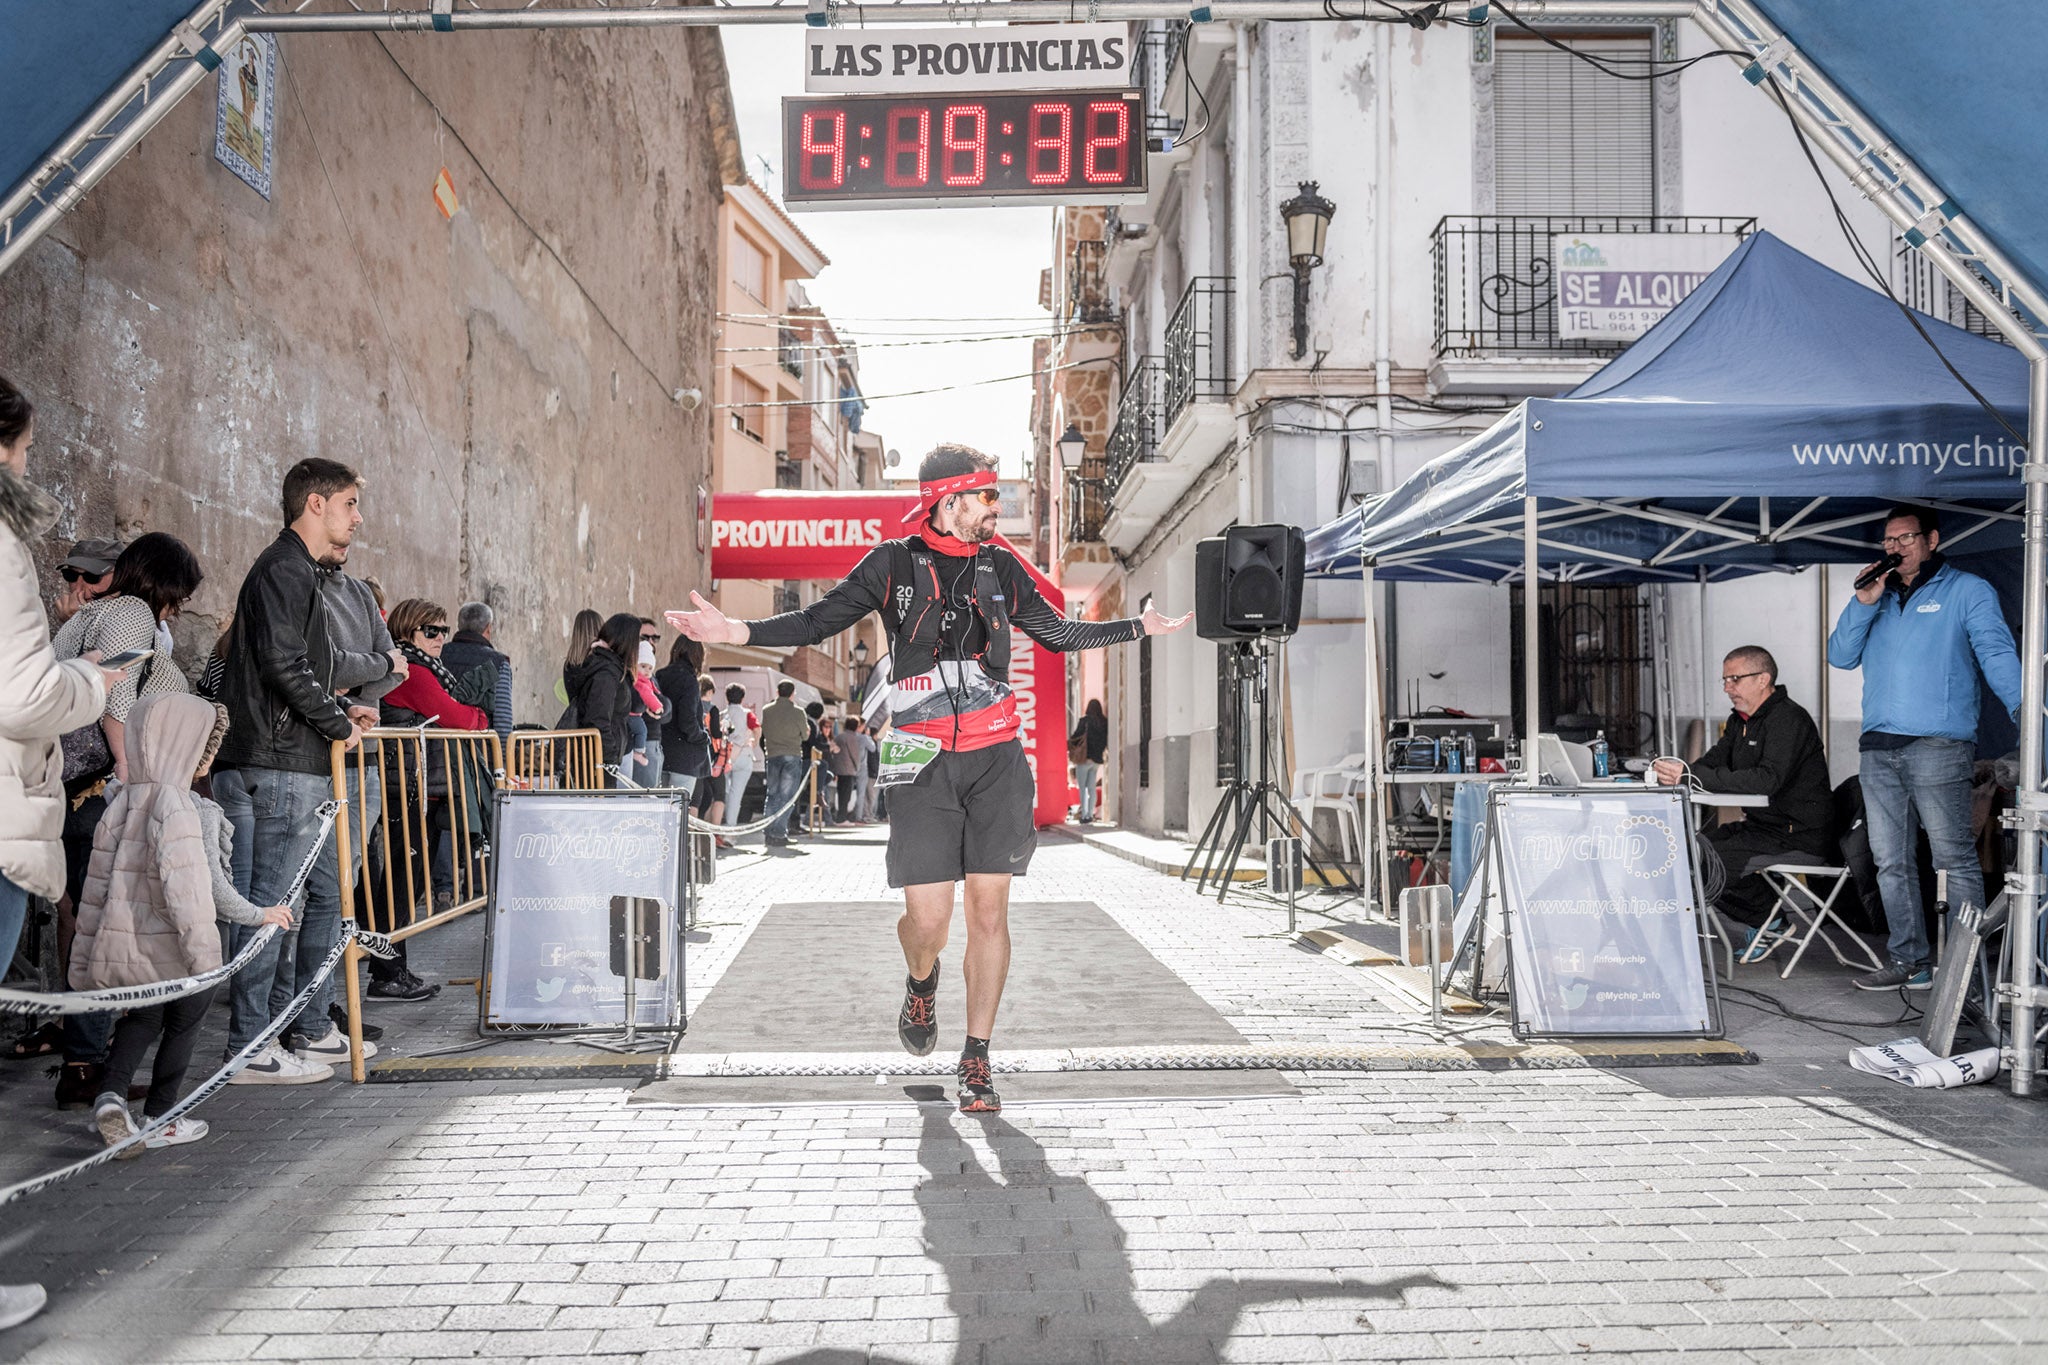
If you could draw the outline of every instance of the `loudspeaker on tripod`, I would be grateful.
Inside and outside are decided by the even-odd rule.
[[[1237,640],[1291,635],[1297,630],[1301,612],[1305,559],[1305,536],[1300,527],[1272,524],[1229,527],[1223,535],[1196,543],[1196,623],[1198,636],[1213,640]]]

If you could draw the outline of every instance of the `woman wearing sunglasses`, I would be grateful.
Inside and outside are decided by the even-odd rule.
[[[1009,962],[1007,911],[1012,876],[1024,874],[1036,845],[1034,781],[1019,741],[1020,719],[1008,677],[1012,625],[1048,649],[1065,652],[1124,643],[1186,625],[1148,609],[1142,618],[1097,622],[1067,620],[1041,596],[1021,560],[995,540],[1000,498],[993,459],[964,446],[942,445],[926,455],[919,468],[919,504],[904,520],[914,534],[876,546],[843,581],[809,607],[760,621],[733,621],[692,592],[695,611],[668,613],[670,624],[696,640],[718,644],[815,645],[879,611],[889,638],[895,678],[890,701],[895,731],[880,779],[889,789],[888,882],[906,893],[906,910],[897,927],[910,975],[898,1020],[899,1040],[912,1055],[928,1055],[935,1044],[939,954],[946,944],[957,883],[965,882],[967,937],[964,953],[966,1039],[957,1071],[962,1112],[997,1112],[988,1048]]]
[[[474,894],[480,879],[469,849],[484,842],[490,777],[473,746],[463,746],[458,763],[462,775],[454,787],[464,809],[451,807],[448,765],[456,746],[436,742],[427,744],[426,773],[420,774],[413,747],[386,745],[382,753],[388,817],[384,838],[386,851],[396,852],[398,826],[409,832],[404,841],[406,863],[391,867],[391,892],[387,895],[380,868],[365,880],[376,928],[386,931],[404,927],[424,912],[431,877],[429,851],[420,848],[418,804],[425,800],[427,836],[431,847],[447,834],[451,842],[453,868],[462,874],[440,889],[436,908],[453,903],[454,893]],[[496,670],[485,664],[459,676],[442,664],[442,652],[452,632],[444,607],[416,597],[393,605],[386,619],[392,639],[411,666],[403,680],[380,700],[380,723],[391,728],[425,725],[432,730],[490,731]],[[398,956],[389,960],[370,959],[370,1002],[426,999],[437,989],[409,972],[402,939]]]

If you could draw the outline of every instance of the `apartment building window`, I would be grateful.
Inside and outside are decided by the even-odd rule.
[[[763,250],[743,234],[734,232],[731,261],[733,283],[756,301],[765,301],[767,293],[767,256]]]
[[[757,442],[764,441],[767,409],[763,406],[768,396],[764,387],[743,373],[734,370],[731,374],[731,400],[730,417],[734,428]]]
[[[1502,34],[1496,47],[1494,100],[1495,212],[1504,215],[1587,214],[1645,216],[1656,214],[1652,82],[1616,78],[1538,39]],[[1644,70],[1653,55],[1653,34],[1636,35],[1558,35],[1558,41],[1623,70]]]

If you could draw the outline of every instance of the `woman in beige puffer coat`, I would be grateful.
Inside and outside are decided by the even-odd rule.
[[[90,722],[104,710],[108,675],[84,658],[59,664],[55,657],[28,546],[56,523],[60,510],[54,500],[27,482],[27,455],[33,440],[33,407],[7,379],[0,376],[0,974],[12,960],[30,894],[56,899],[64,890],[64,862],[60,840],[64,810],[60,735]],[[46,1292],[32,1284],[0,1284],[0,1331],[23,1323],[42,1310]]]
[[[34,435],[25,400],[0,377],[0,876],[12,886],[0,885],[0,969],[12,958],[22,906],[9,915],[9,903],[30,894],[56,901],[64,893],[64,862],[60,839],[65,807],[59,735],[93,722],[105,707],[107,675],[86,658],[59,662],[54,653],[29,547],[55,524],[61,510],[54,500],[26,480],[27,452]]]

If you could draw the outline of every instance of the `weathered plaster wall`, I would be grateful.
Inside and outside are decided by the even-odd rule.
[[[282,472],[307,454],[343,459],[366,475],[365,524],[349,569],[379,578],[391,599],[424,595],[449,607],[479,596],[499,609],[498,641],[516,661],[518,719],[549,722],[568,619],[582,606],[655,615],[704,582],[694,500],[710,438],[715,235],[720,186],[738,161],[718,40],[707,32],[628,31],[538,35],[297,36],[281,42],[273,200],[266,202],[214,161],[212,84],[189,98],[0,285],[0,366],[39,407],[32,478],[65,500],[67,519],[41,553],[46,570],[75,536],[167,530],[191,543],[209,576],[178,629],[180,658],[189,668],[209,645],[251,559],[279,531]],[[449,169],[462,209],[447,221],[431,197],[440,168]],[[668,397],[675,388],[704,388],[706,403],[687,413]]]

